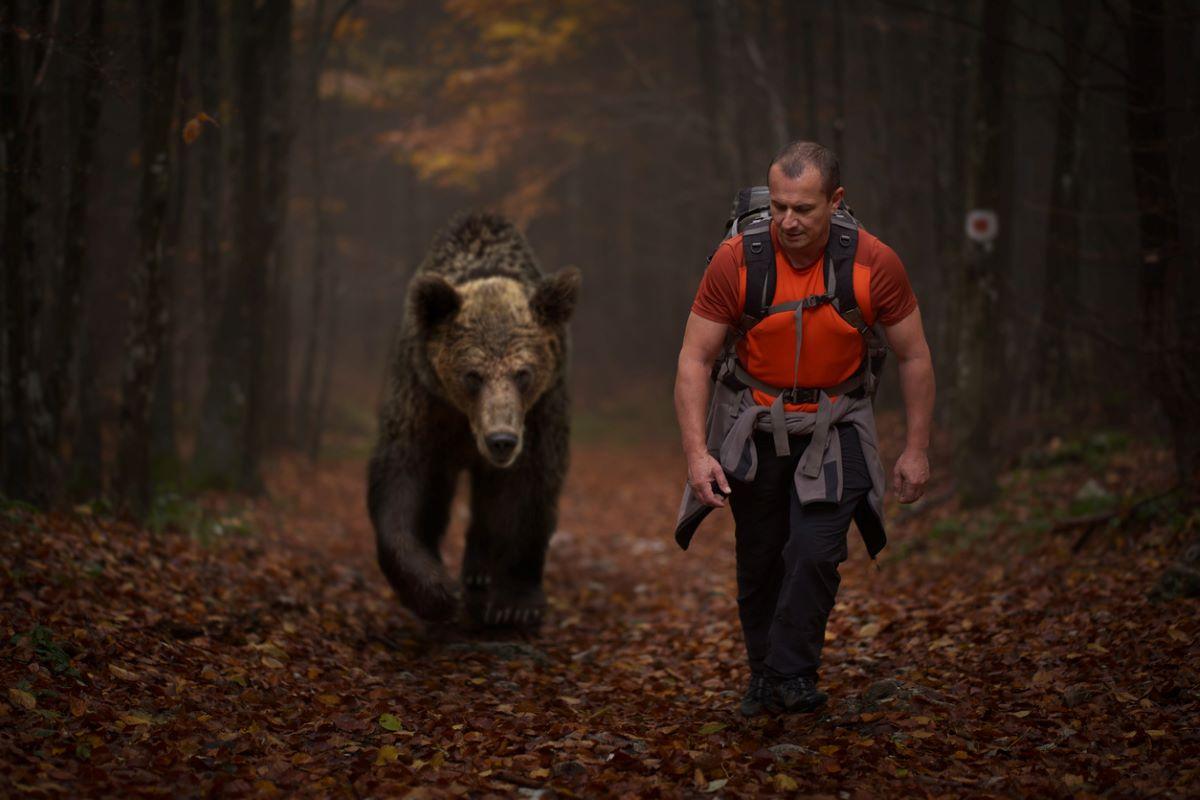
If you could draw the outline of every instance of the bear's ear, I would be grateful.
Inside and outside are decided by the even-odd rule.
[[[568,267],[540,280],[530,299],[530,307],[536,320],[544,326],[555,326],[567,322],[573,313],[582,276],[576,267]]]
[[[432,328],[456,314],[461,306],[461,298],[456,289],[440,276],[431,273],[414,277],[412,288],[412,308],[419,330],[424,333],[429,332]]]

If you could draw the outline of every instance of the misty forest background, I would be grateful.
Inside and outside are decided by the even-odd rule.
[[[404,289],[435,229],[464,208],[499,208],[525,229],[545,267],[579,266],[587,284],[575,326],[575,408],[670,424],[670,386],[683,320],[736,188],[763,181],[766,165],[782,142],[801,137],[823,141],[840,156],[850,204],[864,224],[900,252],[918,294],[939,375],[939,429],[954,442],[956,487],[967,499],[992,497],[997,470],[1025,445],[1093,426],[1126,426],[1174,447],[1181,476],[1194,483],[1200,450],[1199,316],[1194,311],[1200,192],[1198,14],[1189,3],[841,2],[441,2],[73,2],[8,0],[0,13],[3,149],[3,491],[39,503],[109,494],[130,510],[144,510],[159,486],[260,488],[264,454],[287,448],[317,456],[335,432],[371,435],[390,339],[402,314]],[[992,208],[1001,220],[994,247],[974,244],[965,237],[964,213]],[[899,403],[894,377],[879,400],[884,409]]]
[[[151,794],[381,796],[756,797],[939,797],[1194,796],[1200,771],[1200,312],[1200,8],[1189,0],[843,0],[839,2],[563,0],[0,0],[0,688],[0,794],[30,796]],[[874,565],[851,543],[821,672],[831,703],[822,713],[744,720],[735,710],[745,684],[730,517],[719,513],[685,554],[670,539],[685,471],[671,404],[675,362],[690,303],[738,187],[760,183],[778,146],[801,137],[833,147],[854,213],[902,256],[920,301],[939,385],[929,494],[911,507],[887,498],[889,546]],[[525,230],[546,271],[577,265],[584,283],[572,330],[572,459],[546,564],[547,619],[538,637],[422,624],[401,607],[377,566],[363,487],[392,338],[403,314],[405,289],[437,228],[466,208],[499,209]],[[903,413],[894,365],[876,401],[887,468],[903,446]],[[460,560],[469,505],[458,496],[443,549],[451,572]],[[968,238],[965,217],[974,208],[996,213],[999,235],[986,246]]]

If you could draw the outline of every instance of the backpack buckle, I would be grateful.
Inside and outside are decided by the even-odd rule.
[[[802,309],[812,309],[824,304],[833,301],[833,296],[826,294],[820,295],[811,295],[805,298],[801,302]]]
[[[785,390],[781,393],[786,404],[807,404],[816,403],[820,400],[818,394],[820,390],[812,388],[790,388]]]

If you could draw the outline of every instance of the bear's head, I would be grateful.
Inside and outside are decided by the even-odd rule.
[[[440,394],[467,416],[479,453],[496,467],[510,467],[520,455],[523,443],[525,414],[560,376],[565,355],[565,326],[574,309],[580,281],[579,270],[569,267],[529,285],[508,277],[485,277],[454,286],[437,274],[418,274],[410,291],[410,311]]]

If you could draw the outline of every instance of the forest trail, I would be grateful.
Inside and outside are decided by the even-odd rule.
[[[1106,533],[1073,558],[1068,536],[1046,534],[1041,523],[1096,466],[1082,463],[1053,467],[1054,489],[1038,491],[1034,473],[1009,475],[1004,505],[962,518],[945,502],[916,514],[892,513],[891,543],[875,569],[853,530],[838,606],[830,622],[822,684],[832,698],[823,714],[745,721],[734,710],[747,678],[737,622],[730,518],[725,511],[707,522],[686,554],[670,538],[684,469],[674,442],[577,446],[546,571],[551,610],[541,636],[498,640],[451,630],[427,631],[398,605],[376,565],[363,496],[364,464],[361,457],[315,468],[298,459],[274,464],[269,501],[213,514],[202,535],[138,530],[94,512],[47,516],[8,506],[3,515],[3,696],[0,700],[0,795],[289,795],[414,796],[753,796],[799,792],[832,797],[1149,795],[1196,796],[1200,763],[1200,617],[1196,600],[1153,604],[1145,598],[1164,562],[1155,527],[1129,541]],[[1103,481],[1162,470],[1163,453],[1121,451],[1104,462]],[[446,548],[451,563],[459,558],[466,505],[458,505]]]

